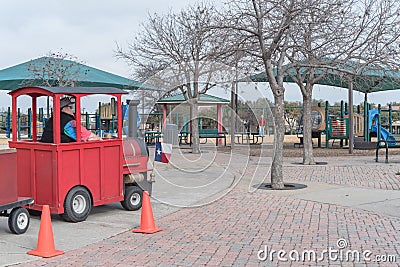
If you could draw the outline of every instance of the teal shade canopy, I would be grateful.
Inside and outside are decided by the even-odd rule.
[[[207,94],[200,94],[199,103],[218,103],[223,104],[230,103],[230,101],[225,99]],[[172,103],[176,104],[177,103],[181,103],[186,102],[185,98],[184,98],[183,94],[177,94],[177,95],[166,97],[161,99],[156,102],[160,104],[163,103],[167,104],[168,103],[172,104]]]
[[[365,93],[370,93],[383,91],[396,90],[400,90],[400,72],[382,68],[375,66],[367,66],[369,67],[360,68],[357,75],[353,75],[353,90]],[[317,84],[325,85],[344,88],[349,88],[349,78],[342,72],[334,70],[329,70],[322,79],[317,82]],[[269,82],[265,72],[260,72],[262,73],[255,74],[243,80],[250,80],[254,82]],[[284,82],[294,83],[295,82],[288,73],[290,73],[296,76],[297,69],[293,67],[288,69],[284,76]],[[348,63],[346,66],[341,68],[351,72],[356,72],[357,67],[356,63]],[[308,78],[307,73],[308,69],[304,67],[298,68],[299,73],[305,77],[304,82],[306,82]],[[323,69],[316,69],[314,77],[322,73]],[[274,72],[276,76],[277,74],[276,68]]]
[[[61,61],[56,64],[62,66],[69,66],[64,69],[72,73],[70,76],[76,81],[74,86],[85,87],[111,87],[128,90],[158,90],[153,87],[146,86],[139,82],[111,73],[73,61],[62,59],[56,59]],[[36,69],[46,68],[46,64],[54,58],[42,57],[4,69],[0,70],[0,90],[12,90],[26,86],[43,86],[41,79],[35,79],[32,67]],[[57,86],[56,82],[46,77],[44,78],[50,81],[49,82],[53,83]]]

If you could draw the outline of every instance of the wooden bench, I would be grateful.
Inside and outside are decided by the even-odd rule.
[[[219,134],[218,129],[200,129],[199,132],[199,138],[202,139],[206,139],[206,143],[207,142],[207,138],[215,138],[216,140],[216,145],[218,145],[218,139],[224,139],[224,144],[226,147],[226,136],[224,133],[220,133]]]
[[[298,146],[299,148],[303,147],[304,143],[304,138],[302,130],[296,132],[296,136],[299,138],[299,142],[298,143],[294,143],[294,147]],[[321,139],[322,131],[312,131],[312,139],[317,138],[318,138],[318,147],[321,147]],[[312,144],[314,144],[313,141]],[[333,147],[333,144],[332,145]]]
[[[381,148],[385,148],[385,163],[388,163],[388,157],[389,149],[394,148],[400,148],[400,135],[394,135],[395,139],[396,140],[380,140],[377,142],[376,149],[376,162],[378,162],[379,150]]]

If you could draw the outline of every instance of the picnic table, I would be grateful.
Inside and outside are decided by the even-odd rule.
[[[162,137],[162,133],[159,131],[145,131],[145,140],[146,144],[151,145],[151,144],[155,144],[155,142],[160,142],[160,141]]]
[[[235,143],[242,144],[246,143],[249,144],[259,144],[263,143],[263,140],[264,136],[260,136],[258,132],[245,132],[241,133],[235,133]]]
[[[199,129],[199,138],[201,139],[205,139],[205,140],[203,144],[207,143],[207,139],[211,138],[212,139],[216,138],[216,145],[218,145],[218,140],[220,139],[224,139],[224,144],[226,147],[226,137],[225,133],[221,132],[218,132],[218,129]],[[192,133],[187,131],[181,131],[179,135],[179,143],[181,144],[184,142],[191,145],[192,143]]]

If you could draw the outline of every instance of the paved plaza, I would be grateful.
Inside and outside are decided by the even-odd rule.
[[[140,215],[109,207],[97,207],[85,222],[72,224],[53,218],[56,247],[65,251],[64,255],[46,259],[25,255],[23,251],[35,248],[38,222],[38,217],[32,219],[33,225],[26,237],[10,235],[1,225],[0,238],[7,237],[7,246],[2,248],[1,254],[10,256],[8,262],[0,262],[5,265],[21,262],[19,266],[400,266],[400,156],[393,156],[390,163],[375,163],[373,156],[353,157],[354,156],[317,158],[319,165],[307,166],[300,165],[301,158],[285,158],[283,171],[286,182],[308,185],[305,189],[279,191],[259,189],[259,185],[268,182],[267,176],[271,161],[271,156],[256,157],[239,154],[218,152],[211,147],[206,147],[201,156],[193,155],[186,150],[175,150],[170,164],[156,165],[156,181],[152,203],[157,226],[165,230],[151,235],[131,233],[131,229],[139,227]],[[66,227],[73,230],[69,233],[79,239],[74,231],[84,236],[87,242],[71,245],[73,238],[59,234]],[[23,248],[19,247],[13,256],[10,251],[23,238],[29,238]],[[102,230],[106,231],[110,227],[116,229],[102,238]],[[12,260],[20,256],[20,261]]]

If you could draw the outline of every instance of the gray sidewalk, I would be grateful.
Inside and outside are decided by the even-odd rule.
[[[285,182],[307,184],[307,189],[275,191],[257,189],[257,185],[266,182],[271,159],[267,157],[261,159],[237,154],[219,153],[212,147],[206,147],[201,157],[192,154],[187,150],[175,150],[170,165],[155,164],[156,180],[152,204],[157,226],[162,227],[164,231],[151,235],[132,234],[129,230],[139,226],[141,212],[126,212],[116,204],[96,208],[85,222],[74,224],[64,222],[53,216],[53,228],[57,249],[65,250],[66,254],[50,259],[42,259],[24,254],[29,250],[36,247],[39,218],[33,218],[31,227],[26,234],[19,236],[11,235],[6,228],[6,220],[2,218],[0,226],[0,265],[7,265],[24,261],[23,266],[38,266],[46,264],[53,266],[99,266],[169,266],[173,265],[186,266],[260,266],[325,266],[329,265],[350,266],[399,266],[400,262],[400,163],[375,163],[372,157],[321,158],[327,165],[304,166],[297,164],[302,159],[286,157],[284,167]],[[259,259],[265,249],[291,251],[315,250],[320,252],[329,247],[336,248],[338,240],[346,242],[346,249],[363,251],[372,250],[372,260],[349,262],[324,258],[321,262],[280,261],[274,256],[272,260]],[[386,262],[378,262],[375,256],[386,256]],[[389,257],[397,259],[396,263],[388,262]]]

